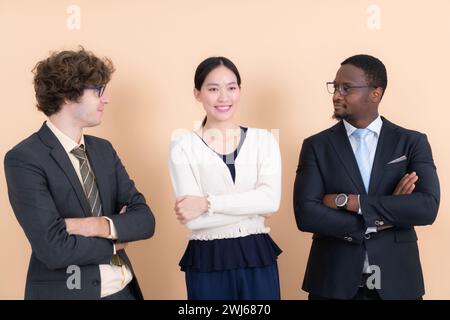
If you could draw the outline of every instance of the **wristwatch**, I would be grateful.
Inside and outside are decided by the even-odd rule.
[[[336,207],[341,210],[345,210],[347,209],[348,199],[348,195],[343,193],[336,195],[335,201]]]

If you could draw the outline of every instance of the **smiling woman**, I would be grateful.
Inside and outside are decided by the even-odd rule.
[[[207,106],[214,108],[219,112],[227,113],[225,119],[229,119],[233,116],[235,108],[240,98],[240,92],[241,80],[239,72],[236,66],[228,59],[224,57],[210,57],[202,62],[197,68],[194,79],[195,88],[194,93],[197,100],[203,103],[207,114],[203,120],[202,127],[206,125],[209,112],[214,117],[215,113],[210,110]]]
[[[180,263],[181,270],[186,272],[186,282],[189,299],[280,299],[280,289],[277,262],[277,258],[281,251],[268,234],[270,229],[265,226],[265,219],[278,210],[280,200],[281,180],[281,164],[279,147],[272,134],[264,130],[239,126],[233,118],[240,99],[240,88],[241,80],[238,70],[230,60],[222,57],[207,58],[196,70],[194,95],[197,100],[203,104],[207,117],[199,130],[190,133],[173,142],[170,149],[169,164],[173,187],[176,195],[175,212],[178,220],[192,230],[189,243]]]

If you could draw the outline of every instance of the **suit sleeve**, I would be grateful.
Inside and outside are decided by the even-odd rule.
[[[40,260],[50,269],[66,268],[70,265],[85,265],[109,263],[111,257],[113,253],[113,243],[108,239],[84,237],[77,235],[69,235],[66,230],[65,222],[58,211],[54,202],[50,191],[47,185],[46,175],[42,168],[32,160],[32,156],[18,150],[12,150],[5,156],[5,173],[7,182],[9,199],[16,217],[31,245],[33,251]]]
[[[307,139],[303,144],[300,155],[294,187],[294,209],[297,226],[302,231],[320,234],[321,235],[335,237],[344,240],[351,238],[357,243],[362,241],[365,232],[365,228],[363,218],[359,215],[329,208],[323,204],[322,199],[326,193],[325,186],[311,140]]]
[[[367,226],[370,227],[384,224],[407,228],[413,226],[428,225],[433,223],[437,215],[440,198],[440,188],[435,166],[433,161],[431,148],[425,134],[420,134],[410,155],[408,169],[409,173],[415,171],[419,178],[412,194],[395,196],[393,195],[382,196],[372,195],[360,195],[360,203],[364,219]]]
[[[123,214],[114,214],[110,217],[117,232],[117,242],[129,242],[146,239],[153,236],[155,229],[155,218],[144,197],[135,187],[133,180],[131,180],[126,170],[113,147],[110,145],[113,155],[117,188],[116,208],[120,210],[123,206],[127,206],[127,211]]]

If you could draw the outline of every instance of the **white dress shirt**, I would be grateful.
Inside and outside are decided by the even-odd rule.
[[[370,171],[372,170],[373,164],[374,159],[381,130],[383,124],[380,116],[379,116],[372,122],[371,122],[367,128],[369,132],[365,138],[365,141],[369,151],[367,155]],[[354,153],[355,153],[357,145],[357,139],[352,135],[354,131],[358,129],[350,124],[344,120],[344,125],[351,145]],[[363,273],[371,273],[371,270],[369,264],[367,252],[364,264]],[[372,233],[377,231],[376,227],[370,227],[366,229],[366,234]],[[358,214],[362,214],[361,207]],[[358,199],[359,201],[359,194]]]

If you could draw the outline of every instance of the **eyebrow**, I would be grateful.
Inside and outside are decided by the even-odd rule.
[[[335,81],[332,81],[336,84],[349,85],[357,85],[357,83],[355,82],[349,81],[345,81],[341,83],[339,83]]]
[[[219,84],[215,83],[210,83],[206,84],[206,86],[220,86]],[[227,84],[226,85],[226,86],[233,85],[237,85],[237,82],[233,81],[234,82],[231,82]]]

